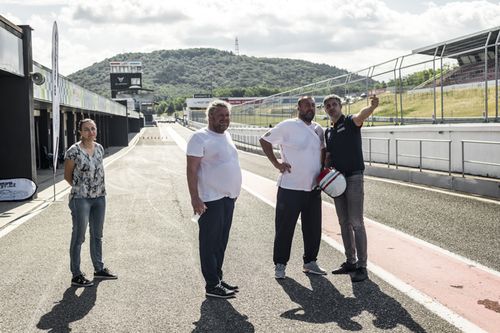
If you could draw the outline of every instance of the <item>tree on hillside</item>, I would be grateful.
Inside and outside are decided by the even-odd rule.
[[[168,106],[168,105],[167,101],[163,100],[164,101],[161,101],[157,104],[155,106],[155,110],[158,115],[160,115],[166,112],[167,112]]]
[[[97,92],[106,96],[110,96],[109,70],[109,61],[141,61],[143,65],[143,87],[153,89],[156,101],[166,100],[172,97],[190,96],[195,93],[201,93],[211,91],[216,96],[231,96],[235,97],[256,96],[266,96],[326,79],[346,74],[348,72],[325,64],[317,64],[302,60],[252,57],[243,55],[237,56],[230,52],[213,49],[198,48],[181,50],[162,50],[149,53],[123,53],[95,64],[68,76],[72,81],[92,91]],[[174,104],[174,108],[178,110],[178,105]]]

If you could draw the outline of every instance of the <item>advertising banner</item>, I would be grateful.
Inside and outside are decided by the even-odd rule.
[[[0,201],[19,201],[26,200],[32,197],[36,191],[37,187],[35,183],[32,180],[24,178],[17,178],[13,179],[4,179],[0,180]]]

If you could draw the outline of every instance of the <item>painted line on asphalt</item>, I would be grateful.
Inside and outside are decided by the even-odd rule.
[[[401,292],[425,307],[429,310],[464,332],[476,333],[487,332],[482,329],[468,320],[448,308],[427,295],[396,277],[382,268],[368,261],[368,270]],[[328,244],[343,254],[345,248],[340,244],[328,236],[323,234],[322,239]]]
[[[486,332],[476,325],[445,306],[444,305],[416,289],[382,268],[368,261],[368,270],[398,290],[440,317],[451,324],[465,332],[477,333]],[[387,229],[391,229],[400,235],[417,242],[418,244],[426,246],[446,255],[450,255],[454,258],[463,261],[468,264],[472,264],[492,274],[498,275],[499,273],[484,266],[419,239],[415,237],[377,222],[370,220],[372,222]],[[344,246],[330,237],[322,233],[322,239],[328,244],[339,252],[344,253]],[[185,152],[186,142],[182,137],[171,128],[167,128],[168,132],[181,149]],[[274,208],[276,204],[260,194],[244,185],[241,187],[260,200]],[[269,179],[252,173],[246,170],[242,170],[243,174],[246,172],[252,174],[253,177],[262,178],[263,181],[270,181]],[[332,206],[330,202],[322,202]]]
[[[441,254],[452,258],[456,260],[464,263],[469,266],[477,268],[495,276],[500,277],[500,272],[483,265],[477,262],[433,244],[389,226],[368,218],[364,217],[365,220],[376,225],[381,228],[393,232],[401,237],[433,250]],[[328,202],[325,203],[334,207],[334,205]]]
[[[476,325],[429,296],[423,293],[372,262],[368,260],[368,270],[398,290],[440,317],[451,324],[465,332],[477,333],[485,331]],[[344,246],[324,233],[322,233],[322,239],[333,248],[341,253],[344,253]],[[245,186],[242,187],[252,195],[274,208],[276,204],[259,193]],[[263,181],[269,181],[269,179],[258,175],[252,174],[252,177],[258,178],[262,178]],[[323,203],[333,207],[331,203],[323,201]],[[425,244],[426,242],[420,240],[419,244]],[[243,172],[251,173],[251,172],[243,170]],[[413,236],[407,235],[408,236],[413,239]],[[400,234],[405,235],[404,233],[400,232]],[[301,225],[300,221],[297,222]]]
[[[477,196],[469,194],[459,193],[454,192],[450,190],[436,188],[434,187],[430,187],[423,185],[414,184],[402,181],[395,180],[375,177],[373,176],[364,175],[364,179],[369,179],[375,181],[389,183],[402,186],[410,187],[438,193],[445,194],[457,197],[465,198],[492,204],[500,205],[500,201],[498,200],[490,199]],[[252,155],[260,158],[267,159],[265,156],[246,151],[240,150],[238,151],[243,154]]]
[[[462,262],[470,266],[473,266],[495,276],[500,277],[500,272],[499,272],[470,259],[454,253],[416,237],[371,219],[364,217],[364,218],[380,227],[393,232],[404,238],[408,239],[414,242]],[[405,186],[420,188],[432,191],[441,192],[447,194],[475,199],[479,199],[490,202],[494,200],[478,198],[471,196],[460,194],[456,194],[448,192],[406,183],[401,183],[397,181],[388,180],[365,176],[366,177],[375,180],[385,182],[393,183]],[[167,130],[173,139],[184,152],[186,151],[186,141],[176,132],[171,127],[167,127]],[[275,208],[275,204],[269,201],[256,192],[244,187],[245,190]],[[240,152],[259,157],[266,158],[265,156],[258,155],[243,151]],[[270,179],[255,174],[253,175],[267,181]],[[333,207],[335,206],[329,202],[323,202]],[[343,248],[339,251],[344,252]]]
[[[38,196],[44,198],[51,198],[49,199],[42,199],[39,204],[35,205],[33,208],[3,225],[0,229],[0,238],[5,236],[20,226],[39,214],[55,202],[59,202],[70,191],[71,187],[67,184],[65,180],[62,180],[54,185],[64,188],[62,190],[56,191],[56,196],[54,202],[53,196],[53,187],[50,187],[39,193]],[[137,143],[141,134],[145,131],[144,127],[130,142],[126,148],[104,159],[104,166],[107,167],[117,160],[125,155],[133,149]],[[13,209],[9,211],[3,213],[5,214],[12,213]]]
[[[388,183],[420,189],[428,191],[440,193],[463,198],[476,200],[478,201],[500,205],[500,201],[492,199],[485,198],[467,194],[459,193],[454,192],[450,190],[434,188],[432,187],[428,187],[423,185],[413,184],[406,182],[370,176],[365,175],[364,177],[371,180]]]
[[[187,148],[187,141],[174,130],[170,126],[168,127],[159,127],[163,129],[165,129],[170,137],[174,140],[181,150],[185,153]]]

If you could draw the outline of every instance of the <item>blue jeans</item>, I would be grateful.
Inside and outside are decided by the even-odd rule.
[[[70,200],[69,205],[71,212],[73,226],[70,247],[70,267],[73,277],[82,274],[80,267],[80,261],[81,245],[84,243],[87,226],[90,225],[90,252],[92,261],[95,271],[101,271],[104,267],[102,256],[102,246],[103,228],[106,204],[105,197],[103,196],[96,198],[74,198]]]
[[[217,285],[222,280],[223,274],[222,269],[225,251],[227,246],[233,215],[235,199],[226,197],[221,199],[209,202],[205,202],[207,209],[200,217],[198,221],[199,227],[199,245],[201,268],[206,284],[207,290]]]

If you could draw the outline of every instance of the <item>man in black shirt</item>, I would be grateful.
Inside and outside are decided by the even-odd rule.
[[[364,163],[362,151],[361,130],[363,123],[373,112],[380,102],[376,96],[370,97],[370,105],[366,106],[358,114],[345,116],[342,112],[342,105],[339,95],[329,95],[324,98],[323,104],[326,112],[330,118],[332,125],[325,133],[327,149],[325,160],[325,166],[334,168],[344,174],[347,184],[345,192],[340,196],[334,199],[337,215],[339,220],[346,258],[346,262],[342,263],[340,267],[331,273],[336,274],[345,274],[353,272],[350,279],[354,282],[364,281],[368,276],[366,268],[367,264],[367,240],[363,217],[363,203],[364,199],[363,180]]]

